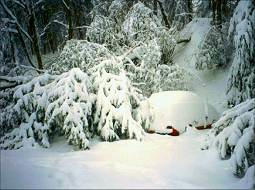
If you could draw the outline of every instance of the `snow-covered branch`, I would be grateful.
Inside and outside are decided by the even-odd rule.
[[[15,22],[17,26],[17,28],[18,26],[20,30],[31,42],[33,41],[31,37],[23,28],[18,21],[16,17],[12,12],[6,5],[4,1],[0,1],[0,2],[2,6],[6,12]]]

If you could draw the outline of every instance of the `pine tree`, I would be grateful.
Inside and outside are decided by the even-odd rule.
[[[246,100],[247,99],[255,97],[255,44],[255,3],[251,0],[245,1],[240,1],[238,5],[235,10],[234,14],[231,20],[229,31],[229,37],[234,40],[235,49],[234,58],[231,68],[229,79],[228,78],[227,91],[229,104],[237,104]]]
[[[217,122],[213,124],[213,127],[209,133],[203,148],[216,147],[218,151],[219,156],[223,159],[230,158],[232,166],[232,170],[234,174],[242,178],[249,167],[255,164],[255,117],[255,99],[250,99],[232,108],[225,111],[222,116]]]
[[[196,56],[197,59],[195,65],[196,69],[201,70],[211,70],[226,66],[227,62],[226,49],[226,41],[224,40],[222,30],[215,26],[212,26],[212,27],[205,37],[204,41],[199,45],[199,51],[197,55]]]
[[[122,139],[132,139],[143,140],[144,131],[139,121],[136,121],[136,109],[139,105],[139,95],[136,90],[131,84],[125,73],[121,59],[117,57],[113,57],[112,59],[106,60],[102,62],[91,70],[94,70],[94,80],[95,88],[97,92],[96,101],[96,110],[95,114],[94,123],[101,138],[106,141],[112,141]]]
[[[87,75],[77,68],[76,68],[57,76],[46,74],[41,75],[26,83],[19,86],[18,87],[14,94],[15,104],[12,108],[14,110],[19,123],[17,127],[0,139],[0,147],[6,149],[16,149],[28,146],[37,146],[38,144],[44,147],[50,147],[50,137],[56,135],[60,135],[63,133],[67,136],[68,142],[79,147],[84,149],[88,147],[89,132],[89,119],[92,114],[93,94],[90,93],[90,83]]]

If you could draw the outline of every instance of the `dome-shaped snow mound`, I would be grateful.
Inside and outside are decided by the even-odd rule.
[[[181,132],[184,132],[185,128],[190,125],[194,127],[204,126],[212,123],[219,118],[219,115],[215,108],[196,94],[192,92],[186,91],[165,91],[153,94],[152,94],[150,98],[145,101],[148,101],[149,108],[154,118],[152,123],[150,127],[151,130],[155,130],[157,132],[168,132],[167,126],[171,126]]]

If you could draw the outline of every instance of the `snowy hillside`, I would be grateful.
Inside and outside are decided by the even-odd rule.
[[[210,23],[211,19],[207,18],[195,18],[193,21],[186,25],[184,29],[181,31],[180,36],[186,38],[191,37],[190,42],[178,44],[178,45],[175,51],[174,62],[180,66],[184,68],[192,74],[192,80],[190,80],[190,84],[196,93],[201,96],[214,106],[217,110],[220,113],[226,109],[226,105],[224,103],[226,99],[226,93],[225,95],[226,87],[226,83],[228,76],[229,68],[217,70],[207,71],[199,71],[195,69],[196,55],[199,50],[199,44],[202,43],[206,35],[211,27]]]

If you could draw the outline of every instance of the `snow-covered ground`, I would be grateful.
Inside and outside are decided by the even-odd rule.
[[[247,172],[249,175],[242,179],[236,178],[232,173],[229,160],[220,160],[217,153],[213,149],[202,151],[200,147],[208,130],[199,131],[188,127],[186,132],[176,137],[153,134],[146,134],[144,141],[140,142],[133,140],[126,140],[109,143],[96,141],[92,142],[91,149],[87,151],[75,151],[72,146],[67,145],[63,138],[58,138],[49,149],[37,148],[23,148],[19,150],[1,150],[1,171],[0,180],[1,188],[66,188],[149,188],[185,188],[206,189],[210,188],[229,189],[251,188],[254,181],[253,175],[254,167]],[[191,41],[184,45],[179,45],[174,60],[179,66],[183,67],[196,75],[196,80],[192,80],[192,85],[196,93],[200,96],[206,99],[221,113],[225,108],[222,103],[225,99],[225,86],[227,78],[228,69],[215,72],[200,72],[195,70],[194,65],[198,44],[202,41],[204,36],[209,29],[209,19],[197,19],[188,24],[182,32],[182,34],[192,35]]]
[[[177,137],[157,135],[158,134],[146,135],[145,141],[141,142],[133,140],[124,140],[111,143],[104,142],[94,143],[89,151],[73,151],[71,146],[67,145],[64,140],[60,138],[50,149],[37,148],[29,149],[22,149],[14,151],[1,151],[1,188],[85,188],[197,188],[201,188],[205,189],[210,188],[238,188],[246,188],[250,186],[245,179],[239,179],[233,176],[230,168],[229,161],[220,161],[214,150],[204,151],[200,150],[200,146],[206,131],[198,131],[190,129],[182,135]]]
[[[183,38],[187,38],[191,35],[191,41],[187,43],[182,43],[178,45],[175,52],[174,61],[176,64],[182,67],[194,75],[194,76],[190,82],[190,86],[192,86],[194,90],[197,94],[205,99],[216,108],[219,113],[221,113],[226,109],[226,105],[224,105],[226,98],[226,87],[229,69],[230,68],[220,69],[213,71],[199,71],[195,69],[196,56],[195,56],[198,52],[198,47],[201,42],[203,42],[205,36],[210,29],[210,18],[196,18],[185,27],[182,31],[180,35]]]

